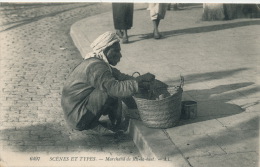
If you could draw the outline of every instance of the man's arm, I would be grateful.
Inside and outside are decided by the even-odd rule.
[[[115,78],[116,79],[120,81],[130,80],[134,80],[136,79],[132,76],[122,73],[117,69],[116,68],[112,68],[112,74]]]
[[[85,74],[89,75],[86,77],[89,78],[90,83],[94,88],[102,90],[106,92],[111,96],[118,97],[128,97],[138,92],[138,84],[136,80],[125,80],[121,81],[116,79],[112,74],[108,66],[104,63],[99,62],[91,65],[92,66],[88,68],[88,72]]]

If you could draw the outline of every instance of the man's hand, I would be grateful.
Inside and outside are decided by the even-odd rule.
[[[138,85],[141,89],[142,88],[149,90],[150,88],[151,83],[155,80],[155,75],[154,75],[150,73],[146,73],[146,74],[141,75],[137,77],[136,78],[137,83],[138,81]]]
[[[137,77],[136,78],[136,79],[138,83],[141,82],[150,82],[154,80],[155,79],[155,75],[154,75],[150,73],[146,73],[146,74],[141,75]]]

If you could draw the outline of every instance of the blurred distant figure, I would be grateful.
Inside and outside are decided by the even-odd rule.
[[[171,10],[171,3],[168,3],[167,10]]]
[[[183,10],[181,6],[183,5],[180,3],[169,3],[167,9],[167,10],[171,10],[172,5],[173,6],[173,10]]]
[[[133,24],[133,12],[134,4],[132,3],[112,3],[113,17],[114,27],[116,30],[116,34],[122,39],[122,43],[128,43],[128,37],[127,30],[131,29],[131,28]]]
[[[149,7],[148,8],[150,11],[150,16],[153,23],[153,29],[154,27],[153,33],[154,39],[159,39],[161,38],[161,34],[160,34],[158,29],[159,25],[161,19],[164,19],[168,5],[167,3],[149,3]]]

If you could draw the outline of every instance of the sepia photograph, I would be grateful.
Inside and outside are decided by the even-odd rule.
[[[259,163],[260,67],[260,1],[241,2],[179,1],[134,1],[83,1],[79,2],[67,1],[0,1],[0,163],[0,167],[260,167]]]

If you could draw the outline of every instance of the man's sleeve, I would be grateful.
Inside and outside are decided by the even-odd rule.
[[[114,77],[118,80],[122,81],[129,80],[134,80],[136,79],[132,76],[122,73],[117,69],[116,68],[112,68],[112,73]]]
[[[118,97],[122,97],[120,98],[132,96],[134,94],[138,92],[138,85],[136,81],[134,80],[128,80],[120,81],[115,78],[109,68],[108,65],[102,62],[103,63],[95,63],[90,66],[87,74],[90,82],[92,86],[96,88],[104,91],[108,93],[109,96]]]

